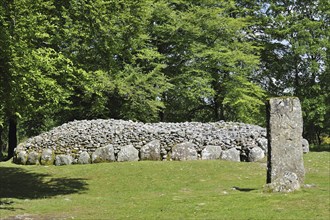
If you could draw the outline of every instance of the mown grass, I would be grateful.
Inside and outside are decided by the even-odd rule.
[[[328,220],[330,216],[330,180],[329,174],[330,152],[313,152],[304,155],[306,174],[305,183],[312,186],[290,194],[268,193],[263,192],[266,175],[266,163],[239,163],[223,161],[156,162],[148,161],[129,163],[110,163],[56,167],[32,166],[18,166],[8,162],[0,164],[0,218],[7,219],[20,215],[35,219],[324,219]]]

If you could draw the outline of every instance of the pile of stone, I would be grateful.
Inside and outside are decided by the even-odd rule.
[[[194,160],[201,159],[205,160],[214,159],[219,159],[235,161],[248,161],[252,162],[262,159],[267,152],[267,146],[266,129],[258,126],[240,123],[222,121],[210,123],[189,122],[181,123],[145,123],[112,119],[106,120],[97,119],[99,120],[89,120],[75,121],[64,124],[40,135],[29,139],[22,143],[16,148],[14,162],[20,164],[40,164],[44,165],[53,164],[57,165],[72,164],[82,164],[117,161],[160,160]]]

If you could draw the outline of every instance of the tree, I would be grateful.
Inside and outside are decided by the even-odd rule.
[[[264,91],[251,81],[252,74],[258,67],[258,47],[249,41],[247,33],[253,22],[249,17],[242,17],[234,16],[232,12],[237,9],[234,1],[215,1],[211,0],[205,1],[168,1],[164,0],[155,2],[149,31],[153,43],[164,57],[166,66],[164,72],[174,86],[162,95],[166,108],[162,114],[163,120],[172,121],[200,120],[204,121],[233,119],[249,122],[241,115],[253,112],[253,121],[257,122],[260,115],[261,100],[264,95]],[[236,108],[242,112],[232,111],[232,103],[237,103]],[[241,93],[250,89],[255,93],[248,92]],[[233,87],[233,82],[240,82]],[[237,96],[233,97],[234,92]]]
[[[320,135],[326,131],[326,116],[328,109],[328,97],[329,91],[325,85],[328,74],[328,64],[327,55],[329,48],[329,2],[322,0],[314,1],[305,0],[301,1],[265,1],[263,23],[261,27],[261,33],[265,47],[261,55],[262,65],[261,78],[260,82],[264,84],[266,89],[273,95],[279,96],[284,95],[294,95],[300,98],[302,105],[304,120],[304,135],[311,141],[320,140]]]
[[[163,108],[163,104],[159,99],[162,93],[169,85],[166,78],[162,72],[164,65],[161,61],[162,57],[151,43],[146,29],[146,25],[150,18],[149,14],[152,1],[147,0],[143,1],[134,1],[126,2],[97,0],[99,1],[76,1],[56,6],[61,13],[61,26],[64,28],[59,32],[58,37],[61,50],[73,63],[86,71],[91,79],[97,74],[102,75],[102,80],[106,85],[99,89],[98,97],[93,97],[89,100],[94,101],[93,105],[85,105],[90,102],[75,96],[72,107],[76,108],[75,114],[75,119],[83,118],[100,117],[106,118],[110,117],[146,121],[153,121],[158,120],[158,111]],[[89,113],[86,113],[86,106],[91,106]],[[79,95],[82,91],[77,91]],[[97,85],[96,81],[93,85]]]
[[[3,1],[1,5],[1,10],[2,32],[0,44],[4,51],[1,54],[1,84],[0,99],[2,102],[2,116],[8,123],[8,158],[12,158],[17,142],[17,130],[18,120],[22,118],[25,120],[33,120],[38,113],[47,115],[52,111],[56,111],[61,103],[65,103],[70,95],[71,89],[66,82],[80,74],[72,65],[72,62],[54,49],[53,48],[52,36],[55,36],[57,18],[53,16],[55,8],[51,1]]]
[[[147,122],[158,121],[208,121],[229,120],[264,125],[263,100],[267,95],[296,95],[301,99],[304,112],[305,136],[314,141],[330,130],[326,118],[329,114],[328,64],[329,60],[329,2],[324,0],[312,1],[257,1],[233,0],[227,1],[205,0],[134,0],[130,1],[96,0],[59,1],[55,0],[24,0],[8,1],[2,0],[0,10],[0,120],[8,131],[10,157],[17,142],[16,132],[18,124],[25,129],[18,129],[20,134],[26,136],[35,135],[53,126],[76,119],[113,118],[128,119]]]
[[[8,54],[7,41],[8,43],[8,34],[7,32],[8,30],[5,25],[6,11],[3,5],[1,5],[0,10],[0,161],[2,160],[2,156],[3,136],[4,121],[5,119],[3,114],[4,104],[4,100],[5,76],[7,76],[3,73],[6,71],[8,62],[6,54]]]

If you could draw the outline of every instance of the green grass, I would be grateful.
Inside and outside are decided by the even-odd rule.
[[[312,152],[303,156],[305,160],[306,178],[305,183],[313,186],[290,194],[268,193],[262,192],[266,177],[266,163],[240,163],[220,161],[154,162],[149,161],[129,163],[109,163],[86,165],[78,165],[58,167],[52,166],[19,166],[8,162],[0,163],[0,218],[4,219],[22,215],[35,219],[324,219],[329,220],[330,216],[329,166],[330,158],[330,152]]]

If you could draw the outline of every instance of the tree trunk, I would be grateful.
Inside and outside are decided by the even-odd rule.
[[[4,160],[3,159],[3,143],[2,138],[3,128],[0,124],[0,161]]]
[[[11,116],[9,119],[8,139],[8,155],[7,160],[11,159],[14,155],[14,151],[17,145],[17,120],[16,116]]]
[[[322,143],[321,136],[321,132],[319,131],[314,132],[316,133],[317,140],[317,144],[319,147]]]
[[[160,122],[164,122],[165,120],[165,114],[163,110],[162,109],[159,113],[159,116]]]
[[[224,109],[224,105],[222,103],[218,106],[220,106],[220,114],[219,117],[220,115],[220,120],[224,120],[225,121]]]
[[[222,103],[223,99],[223,98],[219,96],[221,95],[216,94],[214,98],[213,108],[214,116],[214,117],[216,121],[225,120],[224,109],[224,107]]]
[[[220,117],[219,114],[219,107],[216,96],[214,99],[213,109],[215,121],[218,121]]]

